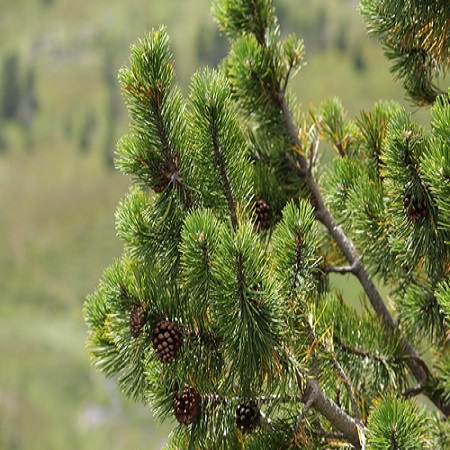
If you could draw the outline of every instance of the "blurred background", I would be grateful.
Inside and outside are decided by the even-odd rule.
[[[202,65],[216,66],[227,50],[227,43],[219,34],[210,14],[211,0],[0,0],[0,377],[0,450],[137,449],[161,449],[172,424],[156,427],[148,406],[130,404],[118,391],[115,382],[95,373],[85,349],[86,329],[81,313],[86,295],[94,291],[104,270],[122,251],[122,245],[116,236],[114,214],[116,206],[127,190],[131,180],[114,170],[113,159],[116,141],[128,131],[128,118],[117,81],[118,70],[128,60],[129,46],[151,28],[166,23],[173,43],[178,79],[183,91],[187,92],[191,74]],[[306,41],[306,64],[295,80],[295,89],[303,110],[329,96],[339,96],[352,118],[362,109],[370,108],[377,99],[394,99],[404,104],[400,84],[394,82],[378,44],[367,37],[354,0],[274,0],[284,33],[295,32]],[[413,111],[420,120],[427,120],[427,112]]]

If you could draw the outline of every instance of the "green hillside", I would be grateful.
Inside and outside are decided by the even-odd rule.
[[[0,448],[6,450],[145,449],[161,448],[168,428],[156,429],[149,409],[125,401],[114,384],[99,376],[91,366],[84,345],[86,333],[81,311],[86,295],[94,290],[103,271],[123,249],[115,234],[114,214],[117,203],[128,189],[130,180],[112,169],[112,157],[117,139],[126,132],[128,121],[116,79],[119,68],[128,58],[129,46],[147,30],[165,23],[172,38],[180,84],[186,93],[190,75],[202,64],[216,65],[227,48],[210,17],[210,0],[89,1],[49,0],[0,0],[0,190],[0,284],[2,288],[0,307]],[[274,2],[279,11],[283,30],[305,37],[308,63],[297,77],[295,87],[304,112],[327,96],[338,95],[352,117],[362,108],[368,108],[379,98],[403,99],[400,85],[393,82],[380,48],[367,38],[353,0],[279,0]],[[427,120],[427,112],[417,112],[423,120]]]

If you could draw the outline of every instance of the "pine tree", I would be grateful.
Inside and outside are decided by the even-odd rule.
[[[117,210],[117,230],[125,245],[124,254],[107,269],[97,291],[86,299],[84,313],[89,328],[88,347],[97,370],[116,378],[125,395],[148,404],[158,418],[179,421],[166,448],[282,449],[294,448],[449,449],[450,376],[450,99],[437,91],[436,79],[449,68],[450,11],[447,0],[433,2],[362,0],[360,8],[371,32],[379,37],[411,100],[431,106],[431,126],[419,126],[402,106],[383,100],[351,121],[338,99],[327,99],[304,120],[288,84],[303,65],[304,45],[295,35],[282,36],[271,0],[214,0],[212,9],[220,30],[230,41],[230,51],[217,70],[203,69],[193,76],[189,94],[185,99],[177,85],[167,29],[154,30],[132,47],[130,61],[119,76],[131,119],[131,132],[119,142],[115,165],[134,180],[132,188]],[[328,277],[335,274],[351,274],[365,291],[360,308],[348,304],[345,291],[333,290]],[[327,166],[320,163],[321,143],[331,144],[337,155]],[[390,295],[384,299],[375,280],[386,285]]]

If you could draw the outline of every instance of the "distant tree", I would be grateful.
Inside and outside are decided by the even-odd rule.
[[[45,7],[49,7],[53,5],[55,1],[56,0],[41,0],[42,5]]]
[[[34,67],[30,67],[27,71],[25,79],[23,85],[21,89],[22,93],[20,100],[19,113],[18,113],[20,121],[26,126],[31,125],[38,109],[39,105],[36,89],[36,72]]]
[[[93,109],[91,107],[85,114],[83,122],[80,130],[78,146],[81,152],[84,153],[88,152],[91,149],[94,136],[97,129],[97,118]]]
[[[0,124],[0,153],[6,151],[8,147],[8,143],[5,138],[4,135],[3,123],[1,121]]]
[[[30,66],[23,76],[23,70],[20,66],[19,56],[15,52],[5,56],[3,62],[2,75],[0,83],[0,108],[1,116],[6,120],[16,120],[27,128],[32,122],[39,105],[36,90],[36,73],[34,67]]]
[[[19,108],[21,99],[21,78],[18,55],[14,53],[4,56],[1,81],[1,114],[6,119],[14,119],[18,117]]]
[[[350,121],[338,99],[327,99],[305,119],[299,112],[289,82],[303,65],[303,42],[292,35],[282,38],[271,0],[215,0],[213,10],[220,29],[230,39],[230,51],[218,70],[204,69],[193,75],[189,97],[184,98],[175,82],[173,57],[165,27],[152,32],[133,46],[130,62],[119,74],[131,118],[131,132],[119,142],[116,166],[134,179],[134,185],[117,209],[117,232],[126,244],[123,256],[107,269],[97,291],[88,297],[84,311],[89,330],[88,347],[97,370],[116,378],[126,396],[149,404],[161,419],[175,418],[180,424],[171,436],[167,449],[191,448],[258,449],[450,449],[450,363],[450,99],[436,88],[436,76],[446,72],[449,62],[450,2],[442,0],[432,2],[380,0],[362,0],[360,8],[372,34],[377,35],[412,101],[431,106],[431,126],[422,128],[399,104],[382,101]],[[338,292],[329,281],[331,275],[350,275],[362,287],[361,306],[347,302],[354,284]],[[326,166],[319,162],[323,142],[336,149],[336,157]],[[388,294],[382,294],[375,280],[385,285]]]
[[[361,72],[365,71],[367,67],[366,61],[364,55],[364,51],[362,45],[359,43],[355,43],[352,49],[352,60],[353,66],[356,71]]]
[[[321,6],[317,11],[315,21],[315,33],[317,37],[317,41],[319,49],[323,50],[327,49],[330,43],[330,36],[328,24],[329,17],[328,16],[328,11],[325,6]]]
[[[335,42],[336,49],[340,52],[343,53],[347,52],[349,44],[349,24],[344,20],[342,21],[341,21],[338,28],[336,37]]]

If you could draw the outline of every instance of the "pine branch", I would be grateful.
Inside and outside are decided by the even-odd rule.
[[[337,344],[343,351],[354,355],[364,359],[369,358],[375,361],[378,361],[382,363],[389,363],[400,364],[401,361],[405,361],[407,362],[412,360],[422,367],[429,377],[431,376],[429,369],[422,358],[412,355],[402,355],[404,356],[382,354],[376,351],[372,351],[366,350],[356,346],[352,346],[345,342],[341,339],[335,336],[334,338]]]
[[[317,374],[316,361],[314,347],[316,340],[313,329],[307,322],[306,325],[313,356],[313,368],[314,376],[309,375],[305,370],[299,368],[299,373],[297,377],[297,383],[301,393],[301,400],[304,404],[302,411],[297,420],[293,435],[296,435],[307,412],[311,408],[323,415],[329,421],[333,427],[343,433],[344,437],[358,449],[362,448],[360,438],[364,430],[364,426],[362,423],[354,394],[349,381],[338,361],[334,357],[332,360],[338,375],[344,383],[349,395],[353,410],[354,418],[350,416],[341,408],[321,389],[317,380]],[[320,346],[329,354],[331,352],[322,345]]]
[[[116,166],[126,173],[137,176],[146,187],[150,186],[155,192],[160,193],[170,186],[178,191],[186,209],[190,209],[192,205],[192,194],[185,184],[180,173],[180,153],[183,147],[182,140],[185,134],[185,123],[183,119],[184,105],[180,90],[176,86],[169,38],[163,26],[157,32],[155,30],[133,47],[129,67],[124,66],[119,73],[119,77],[132,122],[133,135],[126,136],[119,142]]]
[[[297,162],[291,155],[287,160],[295,172],[303,175],[315,200],[315,216],[328,230],[335,240],[343,254],[354,269],[354,273],[360,282],[375,312],[382,320],[388,330],[393,331],[397,329],[397,324],[388,310],[378,290],[362,262],[354,245],[334,218],[324,202],[319,186],[313,176],[309,167],[308,162],[304,155],[301,142],[284,92],[280,90],[274,93],[273,99],[277,102],[284,117],[286,128],[292,144],[297,149],[296,154]],[[403,336],[402,343],[405,349],[405,353],[409,356],[408,365],[413,375],[419,383],[424,384],[430,379],[430,371],[425,363],[408,340]],[[429,391],[425,393],[435,405],[439,409],[446,415],[450,415],[450,406],[444,404],[443,399],[434,392]]]
[[[179,156],[177,150],[173,148],[169,137],[169,133],[167,128],[166,119],[163,114],[163,106],[161,102],[162,92],[147,92],[146,95],[155,97],[151,102],[153,109],[154,119],[158,136],[161,143],[161,152],[164,157],[164,161],[159,168],[161,175],[171,184],[180,191],[181,197],[183,199],[185,208],[190,209],[193,203],[189,189],[187,187],[182,180],[179,169]]]
[[[393,356],[381,354],[376,352],[365,350],[355,346],[351,346],[343,341],[339,338],[335,336],[334,338],[339,347],[346,352],[353,354],[362,358],[369,358],[380,362],[395,361],[397,358]]]
[[[414,402],[401,399],[389,394],[382,397],[373,408],[368,420],[367,433],[367,446],[371,449],[416,449],[439,448],[432,444],[429,437],[430,425],[430,418]]]
[[[346,374],[343,368],[339,362],[335,357],[326,344],[322,341],[317,341],[314,331],[308,322],[307,326],[308,328],[308,332],[311,341],[318,342],[320,343],[318,344],[321,348],[326,354],[328,358],[330,358],[333,365],[339,378],[343,382],[349,398],[355,420],[358,425],[363,429],[363,425],[357,403],[355,395],[349,379]],[[315,354],[313,354],[314,359],[313,362],[313,368],[315,372],[315,378],[317,381],[317,371],[316,367]]]
[[[435,84],[435,79],[445,76],[450,67],[448,38],[450,30],[450,5],[447,0],[435,0],[431,2],[408,0],[401,2],[390,0],[362,0],[360,4],[360,10],[367,24],[369,34],[377,36],[383,44],[385,56],[394,63],[391,69],[402,82],[407,94],[412,100],[421,105],[432,104],[441,92]]]
[[[236,230],[238,225],[236,209],[236,203],[231,186],[230,180],[227,173],[218,134],[217,133],[218,126],[216,126],[217,116],[215,109],[211,108],[210,112],[211,128],[211,136],[214,153],[214,161],[223,184],[224,193],[228,204],[231,220],[234,230]]]
[[[200,204],[205,207],[217,209],[222,214],[230,217],[233,229],[237,230],[238,220],[237,213],[238,205],[247,205],[251,197],[251,165],[246,155],[247,149],[246,141],[239,124],[230,97],[230,88],[226,78],[220,73],[216,71],[205,69],[194,75],[192,79],[190,101],[188,105],[191,121],[189,129],[191,142],[186,152],[185,167],[184,173],[190,186],[195,186],[196,191],[200,194]]]
[[[396,329],[396,324],[386,307],[377,289],[365,268],[362,264],[359,256],[353,244],[331,214],[324,202],[319,186],[312,175],[307,161],[304,154],[295,123],[291,114],[284,92],[280,91],[274,95],[274,99],[279,105],[285,119],[285,124],[292,143],[298,150],[296,153],[299,166],[296,161],[291,157],[287,159],[290,164],[294,164],[293,170],[296,170],[298,174],[303,174],[308,185],[315,200],[315,210],[316,218],[328,229],[346,258],[354,269],[355,275],[357,276],[369,298],[374,309],[383,320],[389,329]]]

